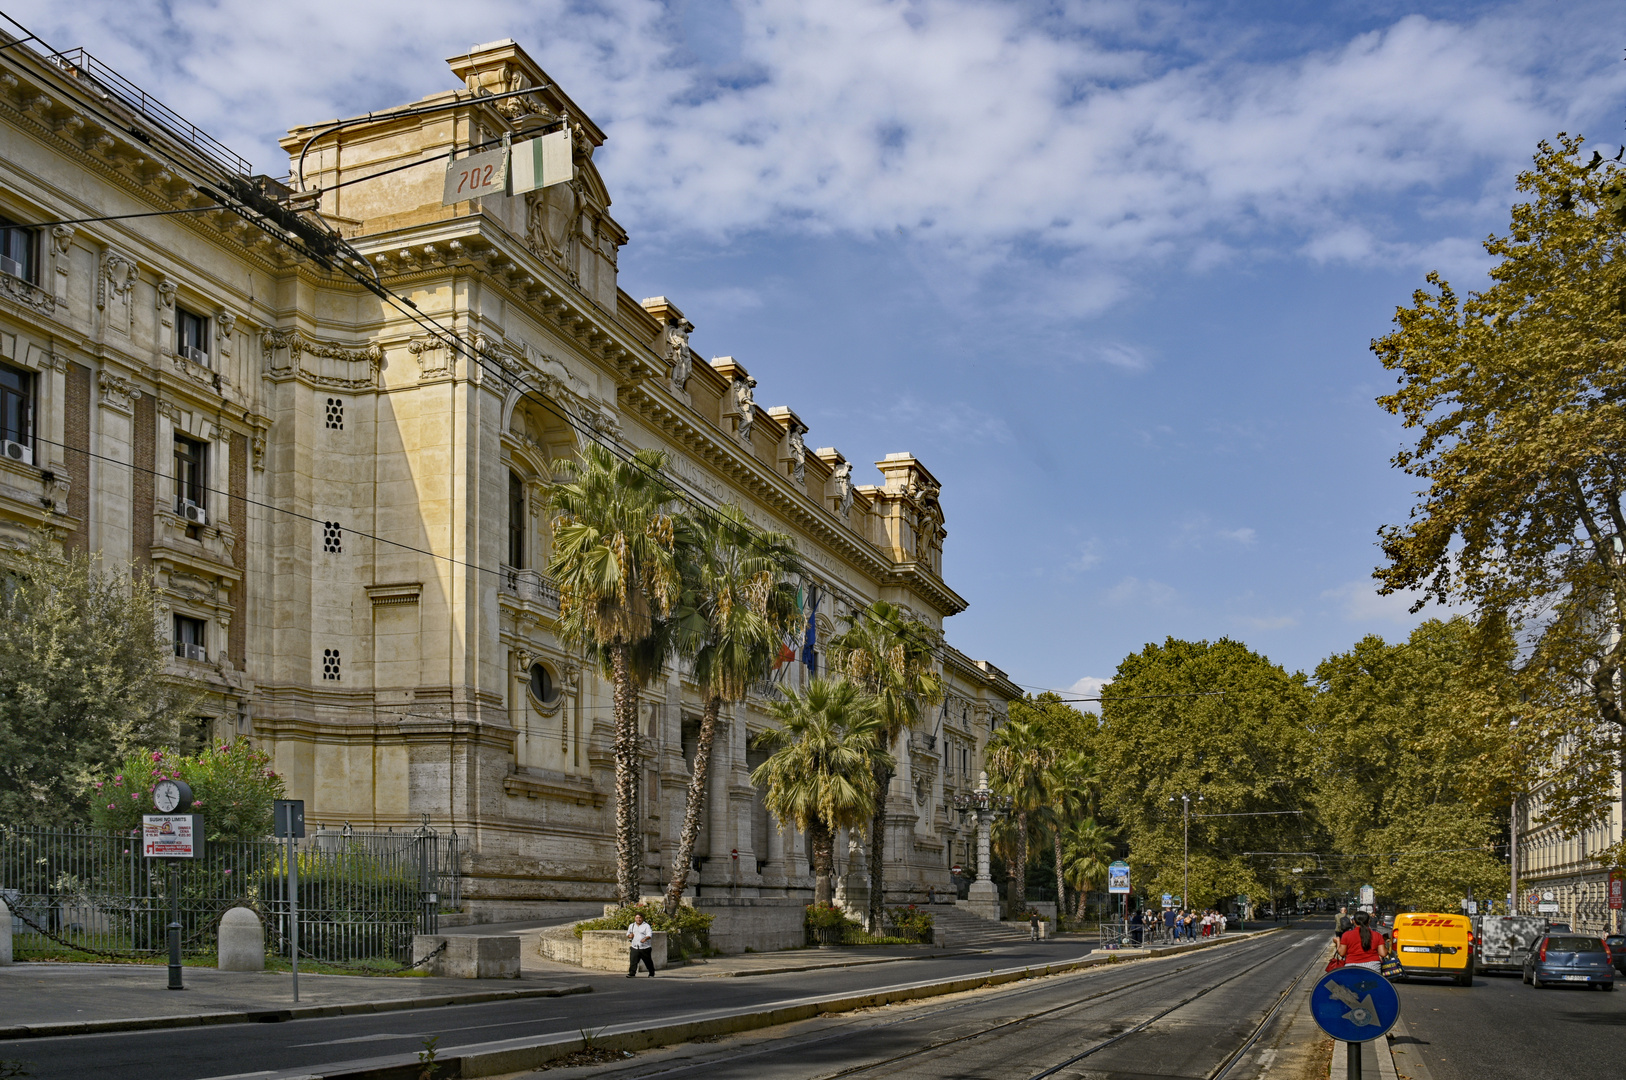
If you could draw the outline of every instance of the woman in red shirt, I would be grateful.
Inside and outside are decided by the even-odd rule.
[[[1388,952],[1387,942],[1382,934],[1374,931],[1370,927],[1371,914],[1360,910],[1354,917],[1354,925],[1340,936],[1336,949],[1336,955],[1344,960],[1347,966],[1360,966],[1381,973],[1381,962]]]

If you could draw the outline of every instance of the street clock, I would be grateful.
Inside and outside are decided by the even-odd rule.
[[[156,809],[162,814],[183,813],[189,809],[194,802],[192,790],[184,781],[177,779],[170,779],[159,782],[154,789],[153,798]]]

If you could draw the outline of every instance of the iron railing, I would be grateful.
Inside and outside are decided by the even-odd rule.
[[[516,597],[522,601],[541,607],[557,610],[559,606],[559,595],[557,587],[552,579],[533,569],[520,569],[503,564],[499,578],[502,591]]]
[[[83,49],[78,48],[62,53],[51,54],[48,59],[71,77],[123,103],[169,134],[229,171],[246,176],[252,175],[252,166],[249,162]]]
[[[199,860],[145,859],[137,837],[99,831],[0,828],[0,895],[13,913],[14,948],[20,954],[66,947],[119,956],[154,955],[166,949],[166,928],[173,919],[181,923],[183,951],[191,956],[214,952],[219,918],[231,907],[244,906],[257,911],[266,926],[268,949],[285,956],[289,952],[288,841],[271,838],[207,843]],[[333,962],[407,956],[413,934],[437,932],[439,914],[460,904],[459,839],[455,831],[444,837],[427,826],[408,832],[318,829],[293,845],[297,865],[301,955]]]

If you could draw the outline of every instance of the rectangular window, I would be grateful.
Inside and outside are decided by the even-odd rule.
[[[174,655],[180,658],[197,661],[207,661],[206,639],[207,623],[203,620],[175,614],[173,622]]]
[[[0,438],[6,445],[0,446],[0,451],[8,459],[32,464],[32,437],[34,378],[33,373],[0,364]]]
[[[328,429],[343,430],[344,424],[344,402],[342,398],[328,397],[326,401],[326,411],[325,424]]]
[[[515,568],[524,568],[526,549],[526,501],[523,481],[514,473],[510,472],[509,479],[509,513],[508,527],[509,541],[508,564]]]
[[[33,284],[37,284],[38,230],[24,226],[4,216],[0,216],[0,271]]]
[[[338,522],[323,522],[323,548],[326,553],[342,553],[342,528]]]
[[[198,516],[197,525],[206,523],[199,515],[190,514],[188,508],[195,508],[199,511],[206,509],[208,484],[207,465],[207,444],[184,436],[176,435],[174,448],[177,503],[177,513],[193,521],[193,516]]]
[[[176,311],[176,353],[187,359],[205,366],[210,364],[208,333],[208,320],[202,316],[177,306]]]

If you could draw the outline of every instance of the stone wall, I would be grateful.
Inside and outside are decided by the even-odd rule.
[[[805,901],[794,897],[718,898],[703,897],[698,899],[685,899],[701,912],[715,917],[710,932],[710,946],[722,953],[764,952],[801,946],[805,939]]]

